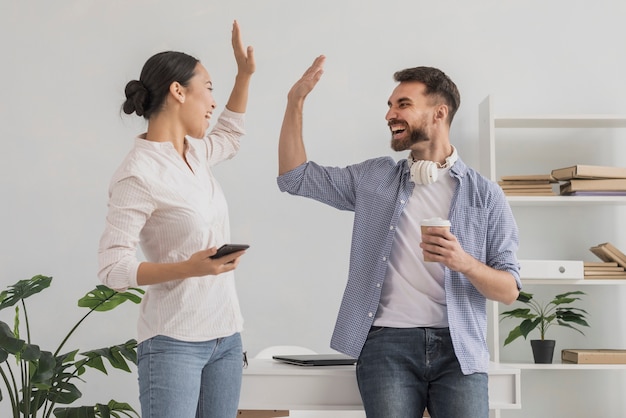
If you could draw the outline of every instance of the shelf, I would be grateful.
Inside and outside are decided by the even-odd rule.
[[[498,115],[494,110],[493,96],[487,96],[479,105],[479,123],[480,173],[495,182],[499,181],[497,167],[506,165],[506,161],[515,160],[516,147],[526,146],[526,142],[520,142],[520,138],[559,137],[565,141],[569,135],[578,142],[581,137],[590,136],[611,139],[611,145],[619,139],[623,141],[615,149],[614,153],[621,160],[624,132],[621,128],[626,128],[626,115],[604,114]],[[613,218],[621,218],[621,207],[626,208],[626,196],[608,195],[567,196],[556,195],[552,196],[505,196],[516,214],[530,215],[533,209],[548,217],[542,222],[549,222],[549,218],[566,212],[568,217],[581,214],[585,215],[589,211],[595,213],[598,208],[606,208]],[[626,364],[574,364],[561,362],[561,353],[556,351],[553,364],[535,364],[529,359],[524,362],[501,361],[502,348],[500,338],[500,303],[490,300],[488,308],[490,317],[488,339],[491,361],[501,367],[510,367],[526,373],[530,370],[542,373],[558,371],[626,371]],[[532,292],[541,291],[540,286],[544,285],[563,286],[563,292],[582,288],[591,291],[590,286],[617,286],[623,288],[594,288],[598,290],[623,293],[626,279],[564,279],[559,276],[542,272],[536,274],[530,269],[525,272],[530,277],[550,276],[554,278],[524,278],[522,272],[522,283],[525,288],[530,287]],[[547,168],[549,164],[564,160],[560,152],[569,145],[550,144],[543,151],[541,142],[528,141],[530,145],[542,152],[532,166]],[[623,324],[615,331],[623,337]],[[598,145],[606,155],[608,151],[602,143]],[[619,236],[619,228],[614,228],[612,236]],[[524,360],[524,354],[509,356]],[[533,150],[524,150],[523,155],[527,156]],[[581,277],[582,272],[568,276]],[[542,228],[541,220],[534,228]],[[606,135],[604,130],[616,129]],[[550,167],[544,171],[548,173],[555,167]],[[553,191],[558,191],[558,187],[553,187]],[[523,216],[524,221],[529,221]]]
[[[626,128],[626,117],[621,115],[555,115],[551,116],[505,117],[494,116],[494,128],[595,128]]]
[[[578,286],[583,285],[583,286],[604,285],[626,285],[626,279],[522,279],[522,283],[525,285],[574,285]]]
[[[507,196],[507,199],[511,206],[568,206],[591,205],[626,205],[626,196]]]
[[[523,363],[499,363],[503,366],[524,370],[600,370],[626,370],[626,364],[573,364],[561,363],[545,364]]]

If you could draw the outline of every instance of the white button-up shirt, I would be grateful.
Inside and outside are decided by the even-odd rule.
[[[108,287],[121,291],[137,285],[137,272],[140,261],[137,255],[138,244],[148,262],[165,263],[185,261],[195,252],[230,242],[228,207],[222,190],[211,171],[211,166],[233,157],[238,151],[240,138],[244,133],[244,115],[224,109],[211,133],[204,139],[186,138],[186,157],[189,167],[170,143],[147,141],[144,134],[135,140],[135,145],[112,177],[109,189],[108,215],[99,248],[99,278]],[[148,286],[142,301],[138,329],[138,343],[159,334],[186,341],[204,341],[226,336],[242,330],[243,321],[235,288],[234,273],[228,272],[216,276],[192,277]]]

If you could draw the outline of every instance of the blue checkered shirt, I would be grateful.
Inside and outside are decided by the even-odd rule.
[[[391,157],[379,157],[343,168],[320,166],[313,162],[308,162],[278,177],[277,181],[281,191],[314,199],[338,209],[354,212],[354,221],[348,280],[331,341],[331,348],[354,357],[359,356],[375,317],[398,223],[402,212],[415,186],[410,180],[409,168],[405,158],[396,163]],[[511,209],[500,187],[482,176],[459,159],[452,167],[448,174],[457,180],[450,211],[451,230],[464,250],[478,260],[495,269],[510,272],[515,278],[520,289],[519,268],[516,256],[519,240],[517,227]],[[486,299],[461,273],[445,268],[445,288],[449,326],[455,352],[464,374],[488,371],[489,355],[486,339],[487,322]]]

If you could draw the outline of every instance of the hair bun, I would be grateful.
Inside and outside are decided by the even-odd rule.
[[[138,80],[133,80],[128,82],[125,89],[126,100],[123,105],[123,111],[127,114],[137,113],[138,116],[142,116],[147,105],[148,98],[149,94],[148,91],[142,82]]]

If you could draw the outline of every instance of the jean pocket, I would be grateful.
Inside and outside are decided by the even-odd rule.
[[[368,338],[375,336],[382,333],[385,328],[385,327],[376,326],[372,326],[369,331],[368,334]]]

